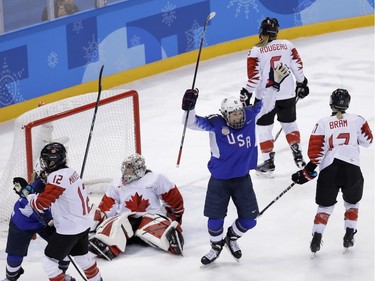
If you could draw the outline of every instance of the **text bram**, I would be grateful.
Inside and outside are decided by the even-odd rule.
[[[347,127],[348,125],[348,124],[347,120],[335,120],[337,121],[333,121],[329,122],[329,125],[330,129],[333,129],[341,127]]]

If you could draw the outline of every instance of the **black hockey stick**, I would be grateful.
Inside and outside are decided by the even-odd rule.
[[[276,135],[275,136],[274,141],[275,143],[281,133],[282,132],[282,128],[280,128],[280,129]],[[299,97],[297,97],[296,100],[295,104],[296,102],[296,105],[299,99]]]
[[[258,218],[263,215],[266,210],[270,207],[278,200],[287,192],[296,184],[294,182],[292,183],[284,190],[272,201],[260,212],[259,213],[257,217]]]
[[[197,59],[196,64],[194,76],[192,85],[191,89],[194,89],[195,85],[196,78],[198,69],[198,66],[200,61],[200,57],[204,39],[206,28],[208,24],[208,23],[216,14],[215,12],[211,12],[207,17],[204,25],[203,32],[201,38],[199,50]],[[186,116],[180,145],[177,162],[177,167],[179,167],[183,146],[184,141],[186,132],[187,124],[189,113],[190,112],[188,109]]]
[[[40,223],[42,223],[44,227],[48,227],[48,224],[44,219],[37,209],[35,209],[29,202],[29,204]],[[88,281],[86,277],[83,274],[73,259],[69,254],[68,257],[68,258],[84,281]]]
[[[93,117],[90,130],[88,139],[85,152],[84,158],[81,170],[80,177],[83,178],[83,175],[85,167],[89,149],[91,141],[93,131],[96,117],[97,112],[99,104],[101,94],[102,86],[102,75],[104,67],[104,65],[102,65],[100,70],[98,84],[98,94],[96,104],[94,111]]]

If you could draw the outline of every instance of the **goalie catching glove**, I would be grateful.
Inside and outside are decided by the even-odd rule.
[[[196,102],[198,97],[199,91],[196,87],[196,89],[187,89],[183,97],[182,104],[182,108],[184,111],[193,110],[195,107]]]
[[[280,89],[280,85],[284,80],[290,73],[288,66],[282,63],[281,63],[277,65],[275,69],[273,69],[271,68],[270,74],[269,81],[266,87],[271,87],[271,86],[277,90],[278,92]]]

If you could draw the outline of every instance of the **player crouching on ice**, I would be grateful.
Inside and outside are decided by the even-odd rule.
[[[130,239],[135,240],[137,237],[152,247],[158,248],[176,255],[182,255],[184,242],[181,225],[184,208],[183,198],[176,185],[164,176],[153,172],[146,168],[144,156],[136,153],[125,159],[121,167],[122,177],[114,178],[108,190],[102,198],[98,208],[91,211],[95,213],[95,223],[92,229],[97,232],[89,239],[89,250],[93,253],[110,261],[125,251],[126,246]]]

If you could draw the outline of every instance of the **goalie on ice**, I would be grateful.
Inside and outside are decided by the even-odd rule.
[[[155,173],[146,168],[144,156],[136,153],[130,156],[123,161],[121,168],[122,176],[114,178],[108,190],[102,198],[98,208],[92,208],[91,212],[95,212],[94,218],[95,222],[91,230],[96,232],[89,240],[89,250],[98,256],[111,260],[116,257],[121,253],[125,252],[126,245],[133,240],[139,239],[151,246],[178,255],[182,255],[184,242],[181,225],[184,208],[183,198],[177,186],[163,175]]]

